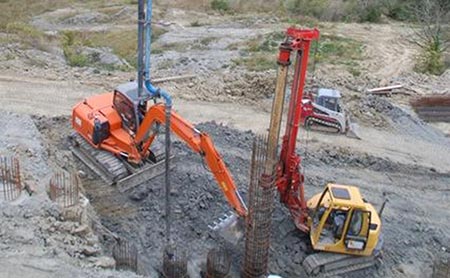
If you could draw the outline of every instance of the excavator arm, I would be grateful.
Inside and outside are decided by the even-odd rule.
[[[215,178],[218,184],[229,204],[236,212],[239,216],[244,217],[247,215],[247,208],[242,198],[239,193],[230,173],[222,158],[215,148],[212,140],[209,135],[196,129],[193,125],[176,113],[172,111],[171,116],[170,125],[171,131],[187,144],[193,151],[199,153],[204,159]],[[136,146],[141,146],[141,154],[147,153],[149,148],[155,137],[155,134],[151,134],[152,127],[156,124],[165,124],[165,106],[162,104],[155,104],[149,108],[135,136],[135,142]]]

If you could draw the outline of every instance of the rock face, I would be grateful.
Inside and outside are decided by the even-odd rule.
[[[97,12],[89,12],[87,13],[79,14],[65,19],[60,22],[61,24],[68,25],[83,25],[97,23],[101,23],[106,22],[109,20],[109,16],[105,14]]]
[[[111,49],[106,47],[98,48],[87,47],[83,47],[81,50],[81,54],[89,58],[90,63],[94,64],[98,64],[118,67],[125,66],[129,66],[129,65],[125,60],[120,58],[114,54],[113,54]]]
[[[98,237],[93,231],[91,221],[98,221],[87,199],[81,195],[78,204],[68,208],[64,208],[49,199],[46,190],[54,168],[60,169],[65,163],[56,163],[49,158],[49,152],[45,149],[43,139],[30,116],[3,112],[0,116],[0,121],[3,131],[0,135],[0,153],[7,157],[13,155],[18,158],[21,166],[21,173],[24,181],[34,183],[37,191],[30,196],[23,191],[20,197],[12,202],[0,202],[0,277],[34,277],[38,278],[51,277],[134,277],[131,273],[123,274],[114,272],[115,261],[108,257],[104,257],[106,253],[103,249]],[[109,270],[98,270],[93,267],[105,268]]]
[[[104,256],[103,257],[95,258],[92,260],[95,267],[105,268],[109,268],[111,269],[115,268],[116,263],[114,259],[110,257]]]

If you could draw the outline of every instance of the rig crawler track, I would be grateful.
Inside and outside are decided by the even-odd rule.
[[[339,254],[331,253],[324,253],[320,253],[312,254],[305,258],[303,262],[303,266],[308,275],[314,275],[312,276],[320,275],[323,277],[328,277],[342,274],[370,267],[376,264],[378,258],[374,256],[360,257],[356,256]]]
[[[134,166],[106,151],[94,148],[83,138],[78,134],[74,134],[70,136],[71,146],[71,150],[74,155],[105,182],[111,185],[116,185],[120,192],[125,192],[158,176],[163,174],[165,171],[164,164],[164,160],[159,158],[164,155],[160,154],[157,155],[157,162],[153,163],[149,161],[142,166]],[[174,158],[171,155],[171,160]]]

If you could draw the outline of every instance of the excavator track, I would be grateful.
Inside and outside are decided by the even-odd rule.
[[[337,133],[341,132],[341,127],[339,124],[326,121],[323,120],[318,118],[313,117],[309,117],[306,121],[305,127],[315,130],[327,132],[335,132]]]
[[[147,162],[142,167],[135,167],[120,159],[108,152],[103,150],[97,149],[92,146],[83,138],[79,134],[75,133],[70,136],[71,146],[70,148],[73,154],[84,164],[109,185],[116,185],[120,192],[125,192],[143,183],[164,173],[164,161],[161,154],[156,155],[157,163]],[[173,163],[171,163],[171,168],[173,168]]]
[[[316,276],[321,277],[331,277],[333,276],[351,272],[373,266],[377,263],[378,257],[374,256],[356,256],[331,253],[320,252],[307,256],[303,262],[303,266],[308,275]]]

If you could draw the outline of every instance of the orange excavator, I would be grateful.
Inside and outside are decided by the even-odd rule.
[[[172,110],[172,101],[170,95],[160,88],[153,86],[150,79],[151,12],[151,0],[147,1],[147,12],[144,12],[144,0],[139,0],[138,57],[138,80],[120,85],[114,91],[87,98],[74,106],[72,116],[72,125],[75,132],[72,137],[72,152],[85,164],[103,179],[111,184],[115,184],[121,192],[127,191],[138,185],[146,182],[156,176],[167,172],[169,157],[162,159],[162,152],[158,148],[156,140],[162,126],[166,127],[165,134],[174,133],[194,151],[202,156],[215,178],[227,201],[237,215],[245,217],[247,213],[247,209],[230,173],[208,134],[200,131]],[[158,103],[157,99],[164,99],[165,103]]]

